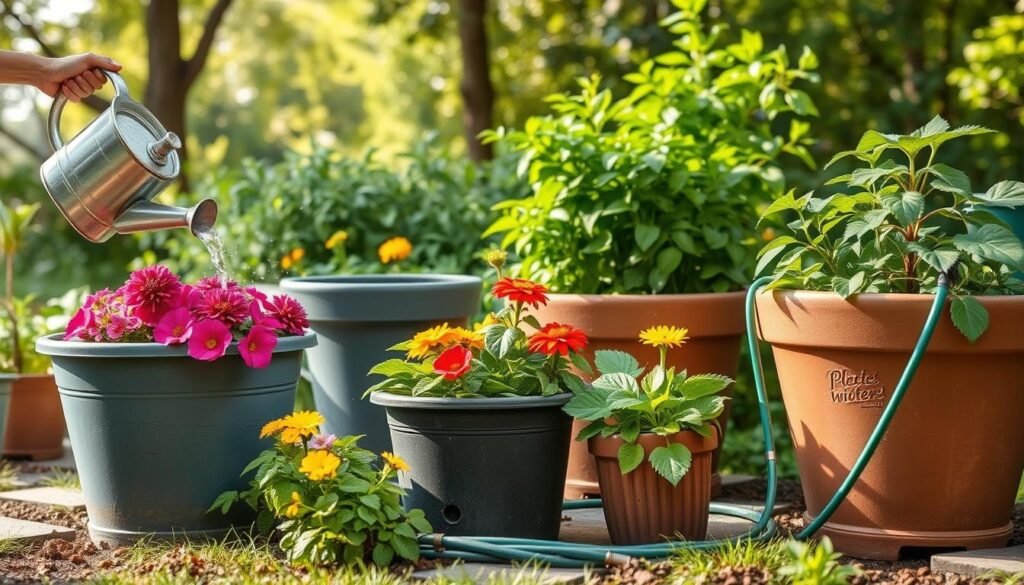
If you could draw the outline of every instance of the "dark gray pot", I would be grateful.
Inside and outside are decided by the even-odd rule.
[[[262,424],[292,412],[303,350],[317,344],[311,332],[302,337],[280,338],[269,367],[251,370],[238,356],[237,344],[228,349],[228,355],[214,362],[201,362],[188,357],[184,346],[168,347],[153,343],[109,343],[65,342],[59,334],[38,339],[37,351],[51,357],[87,509],[91,539],[117,546],[128,545],[146,537],[163,540],[218,538],[235,526],[247,526],[253,519],[245,506],[235,506],[229,515],[206,511],[221,491],[245,489],[248,481],[238,476],[244,467],[272,442],[258,438]]]
[[[560,408],[571,398],[568,393],[549,397],[512,397],[472,399],[410,397],[378,392],[370,396],[373,403],[385,406],[395,452],[409,464],[411,471],[400,475],[400,484],[409,492],[403,502],[407,508],[422,508],[435,531],[451,535],[504,536],[543,539],[557,539],[559,531],[572,421]]]
[[[478,312],[480,305],[481,281],[478,277],[451,275],[365,275],[291,278],[282,280],[281,288],[305,306],[313,329],[318,337],[319,345],[308,352],[308,365],[317,409],[326,417],[325,431],[340,435],[366,435],[360,446],[376,451],[390,450],[385,412],[362,398],[367,388],[383,379],[377,376],[368,377],[367,372],[385,359],[402,357],[399,353],[386,351],[392,346],[427,328],[447,322],[452,326],[466,326],[469,318]]]

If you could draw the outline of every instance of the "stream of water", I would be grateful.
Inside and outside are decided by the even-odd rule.
[[[211,226],[197,231],[196,235],[206,248],[215,271],[223,286],[226,287],[229,280],[229,274],[224,247],[224,242],[215,227]]]

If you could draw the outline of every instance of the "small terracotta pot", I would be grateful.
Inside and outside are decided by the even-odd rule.
[[[541,323],[554,322],[568,323],[585,331],[590,341],[583,355],[591,361],[595,350],[608,349],[621,350],[636,356],[642,365],[649,367],[659,362],[658,349],[640,343],[637,336],[641,330],[657,325],[671,325],[687,327],[690,338],[684,346],[669,352],[669,365],[693,374],[713,372],[735,378],[742,337],[745,332],[744,309],[744,291],[725,293],[663,295],[591,295],[551,294],[547,305],[531,312]],[[571,447],[565,495],[569,499],[600,496],[595,464],[583,444],[575,441]],[[717,493],[720,480],[717,472],[719,453],[716,449],[713,460],[713,493]],[[727,401],[725,410],[719,419],[724,439],[730,407]],[[732,396],[731,385],[722,395]],[[583,425],[576,423],[573,437]]]
[[[12,383],[8,417],[3,440],[3,457],[15,459],[30,459],[35,461],[57,459],[63,455],[63,439],[65,432],[65,422],[56,383],[52,374],[34,375],[18,374]]]
[[[1024,319],[1024,296],[977,297],[990,314],[990,327],[976,343],[970,344],[950,321],[947,306],[916,375],[871,462],[843,504],[819,533],[831,537],[840,552],[857,557],[895,560],[903,547],[961,548],[972,549],[1006,546],[1012,532],[1011,511],[1024,466],[1024,427],[1019,420],[1024,409],[1024,338],[1019,331]],[[817,515],[838,488],[869,438],[911,354],[934,298],[930,295],[864,294],[845,300],[830,292],[778,291],[757,295],[760,336],[772,345],[810,518]]]
[[[717,436],[704,437],[692,431],[684,431],[666,438],[653,434],[642,434],[637,441],[645,450],[645,461],[628,474],[622,475],[618,461],[618,450],[624,441],[617,434],[610,437],[596,436],[588,440],[589,451],[594,457],[603,500],[604,515],[612,541],[617,545],[634,545],[654,543],[681,535],[688,540],[704,540],[707,531],[711,493],[712,455],[718,444]],[[669,442],[680,443],[689,448],[693,455],[691,468],[675,487],[668,480],[657,474],[647,459],[651,451]]]

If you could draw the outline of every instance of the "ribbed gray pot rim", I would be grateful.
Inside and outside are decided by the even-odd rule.
[[[443,291],[449,288],[459,288],[468,284],[480,285],[481,281],[480,277],[465,275],[425,274],[385,274],[381,275],[345,275],[323,276],[289,277],[281,280],[280,285],[283,289],[299,292],[317,292],[332,291],[343,292],[348,290],[366,292],[392,290],[408,285],[413,285],[419,290]]]
[[[505,410],[561,406],[567,403],[573,395],[567,392],[549,396],[532,396],[473,398],[425,397],[399,395],[381,391],[372,393],[369,400],[374,404],[390,407],[431,410]]]
[[[43,355],[74,357],[140,357],[151,358],[187,356],[187,344],[168,346],[153,342],[137,343],[70,341],[63,340],[63,334],[58,333],[39,338],[36,342],[36,350]],[[307,332],[302,336],[294,336],[280,337],[273,353],[280,353],[303,350],[317,345],[316,335],[312,332]],[[238,343],[233,341],[227,350],[226,355],[239,355]]]
[[[8,382],[8,381],[12,382],[25,375],[21,374],[13,373],[8,373],[0,372],[0,382]]]

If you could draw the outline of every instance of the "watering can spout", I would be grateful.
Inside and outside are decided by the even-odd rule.
[[[163,205],[147,200],[140,200],[128,207],[116,220],[113,226],[117,233],[124,234],[174,228],[187,227],[193,234],[197,236],[212,229],[216,221],[218,210],[216,202],[211,199],[206,199],[190,208],[182,208]]]

